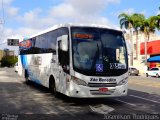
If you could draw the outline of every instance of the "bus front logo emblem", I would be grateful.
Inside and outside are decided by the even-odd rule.
[[[99,72],[103,72],[103,64],[96,64],[96,71]]]

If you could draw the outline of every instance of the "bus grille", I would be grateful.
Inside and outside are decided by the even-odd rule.
[[[117,86],[117,83],[88,83],[88,86],[91,87],[113,87]]]
[[[111,90],[108,91],[103,93],[104,92],[99,92],[99,90],[90,90],[90,93],[93,95],[110,95],[114,93],[115,91],[115,89]]]

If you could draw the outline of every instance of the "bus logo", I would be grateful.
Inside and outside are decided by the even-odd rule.
[[[28,49],[32,46],[32,42],[30,40],[26,40],[22,42],[21,41],[19,45],[21,49],[23,48],[24,49]]]
[[[103,64],[96,64],[96,71],[99,72],[103,72]]]

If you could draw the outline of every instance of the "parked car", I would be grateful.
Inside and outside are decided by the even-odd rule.
[[[139,74],[139,70],[136,68],[131,66],[130,68],[129,66],[129,75],[134,75],[138,76]]]
[[[160,68],[156,67],[154,67],[146,71],[146,77],[150,76],[154,76],[158,78],[160,75]]]

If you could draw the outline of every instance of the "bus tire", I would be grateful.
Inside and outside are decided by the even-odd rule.
[[[157,72],[156,77],[159,78],[159,74]]]
[[[55,80],[53,76],[51,76],[49,80],[49,89],[52,94],[53,94],[56,98],[58,94],[56,88]]]
[[[28,84],[29,84],[29,76],[27,70],[25,70],[24,76],[25,80],[25,83]]]

